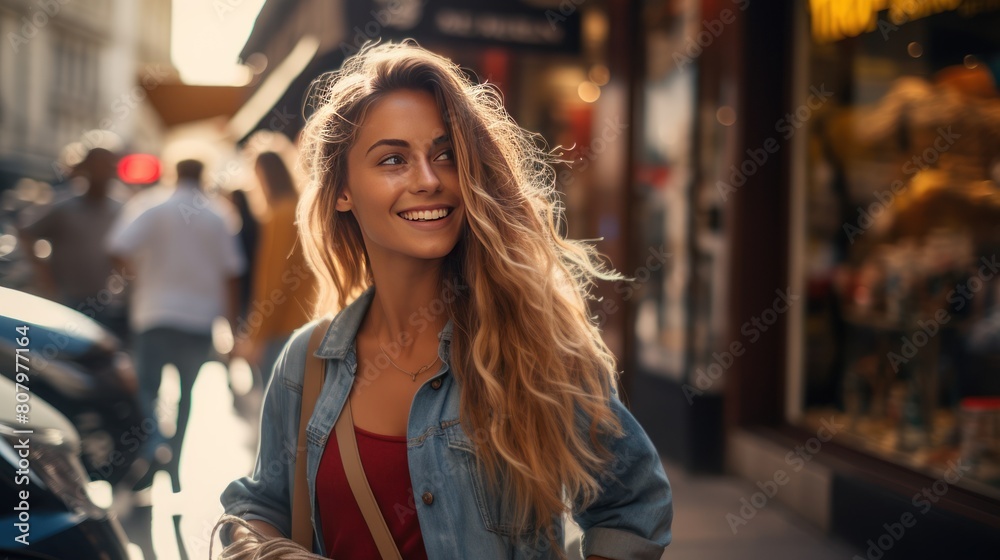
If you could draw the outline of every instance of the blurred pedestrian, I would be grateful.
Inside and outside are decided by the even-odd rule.
[[[150,207],[133,219],[116,224],[106,241],[110,252],[128,265],[137,280],[132,295],[129,322],[135,338],[136,367],[140,378],[140,394],[149,417],[155,419],[156,401],[161,382],[163,367],[170,362],[177,368],[181,386],[175,433],[170,442],[172,457],[168,469],[172,477],[175,491],[180,489],[178,474],[180,454],[191,409],[191,392],[199,370],[209,358],[213,349],[212,326],[217,317],[226,316],[232,325],[238,310],[238,278],[246,266],[237,241],[222,210],[203,193],[201,178],[204,166],[197,160],[184,160],[177,164],[177,186],[171,197]],[[155,446],[162,440],[162,436],[155,434],[151,441]]]
[[[305,261],[295,222],[298,193],[289,170],[279,154],[268,151],[257,155],[255,170],[267,204],[266,213],[260,218],[261,238],[254,258],[255,264],[252,280],[252,297],[247,307],[247,313],[237,329],[237,353],[259,368],[265,388],[270,377],[273,366],[283,346],[294,330],[308,322],[315,303],[315,280]]]
[[[102,323],[121,337],[126,333],[123,291],[127,282],[120,271],[114,271],[112,261],[105,249],[104,239],[122,209],[123,202],[109,194],[116,179],[116,155],[108,149],[98,147],[88,151],[84,157],[70,172],[70,180],[85,182],[85,191],[57,202],[20,228],[20,236],[30,258],[35,262],[36,284],[41,295],[81,312]],[[34,251],[35,242],[45,239],[51,246],[51,254],[46,258],[39,258]]]
[[[252,211],[247,194],[243,189],[235,189],[229,194],[230,201],[239,217],[240,227],[237,236],[241,253],[245,258],[246,268],[239,278],[239,310],[238,317],[243,319],[247,315],[252,296],[252,272],[255,266],[255,255],[259,242],[259,224]]]

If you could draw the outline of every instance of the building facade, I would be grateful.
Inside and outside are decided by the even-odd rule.
[[[686,251],[677,280],[664,277],[647,283],[634,322],[638,351],[632,405],[663,453],[695,470],[736,472],[758,487],[725,518],[735,534],[774,500],[855,546],[860,558],[994,557],[1000,546],[1000,406],[996,354],[998,181],[997,132],[1000,12],[996,3],[966,1],[848,2],[758,2],[719,0],[687,5],[684,1],[643,3],[645,68],[640,109],[652,131],[635,148],[649,179],[632,184],[642,198],[654,202],[653,221],[635,219],[650,246],[663,240]],[[683,146],[667,139],[683,134],[691,140]],[[660,122],[684,131],[655,132]],[[665,106],[690,116],[681,120]],[[633,217],[650,210],[634,206]]]
[[[177,76],[170,63],[171,4],[170,0],[84,0],[3,0],[0,4],[0,35],[3,41],[0,59],[0,191],[23,177],[51,181],[56,179],[61,149],[73,142],[87,143],[84,133],[94,129],[113,130],[127,145],[149,150],[157,146],[161,128],[156,115],[146,102],[146,92]]]

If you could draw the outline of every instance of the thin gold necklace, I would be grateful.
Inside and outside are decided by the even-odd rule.
[[[382,346],[380,341],[377,337],[376,340],[377,344],[380,350],[392,366],[411,377],[412,382],[416,382],[416,377],[426,371],[438,361],[438,357],[436,355],[433,361],[421,367],[415,372],[411,372],[402,368],[394,362]]]

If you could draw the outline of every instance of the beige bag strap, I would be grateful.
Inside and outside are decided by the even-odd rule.
[[[402,560],[401,555],[389,530],[365,475],[357,444],[349,395],[335,426],[336,436],[345,473],[356,501],[363,515],[383,560]]]
[[[330,319],[324,319],[317,324],[310,337],[304,375],[295,464],[295,475],[292,499],[292,540],[309,551],[313,551],[313,530],[311,518],[312,507],[310,503],[307,479],[307,445],[306,427],[314,409],[325,378],[325,360],[314,356],[330,324]]]

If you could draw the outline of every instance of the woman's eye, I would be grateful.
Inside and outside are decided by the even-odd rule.
[[[453,160],[454,156],[453,151],[449,149],[444,151],[435,158],[435,161],[442,161]]]
[[[398,165],[403,163],[403,159],[397,155],[393,155],[387,157],[380,162],[379,165]]]

